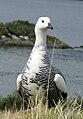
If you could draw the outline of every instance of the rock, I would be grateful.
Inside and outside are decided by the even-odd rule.
[[[80,48],[83,48],[83,45],[81,45]]]
[[[29,42],[24,41],[20,40],[10,39],[11,40],[7,40],[6,43],[5,41],[3,45],[6,46],[30,46],[34,45]]]
[[[49,36],[47,37],[48,41],[47,40],[48,47],[53,47],[53,46],[55,42],[55,48],[61,48],[62,49],[71,48],[71,46],[70,46],[64,42],[60,41],[58,38],[51,36]]]

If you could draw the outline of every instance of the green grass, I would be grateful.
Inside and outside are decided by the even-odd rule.
[[[47,104],[44,105],[41,101],[33,107],[29,108],[28,107],[28,103],[21,98],[17,92],[12,93],[14,94],[8,96],[4,98],[1,97],[0,100],[0,119],[83,119],[83,99],[79,96],[75,96],[75,98],[69,98],[66,103],[62,104],[60,102],[56,105],[54,106],[56,107],[48,108]]]

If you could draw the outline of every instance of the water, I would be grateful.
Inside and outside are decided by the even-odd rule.
[[[67,43],[71,46],[78,46],[83,45],[83,11],[83,1],[81,0],[33,0],[35,1],[31,0],[0,0],[0,22],[7,22],[12,21],[16,19],[22,19],[27,20],[27,19],[31,22],[37,23],[36,22],[40,15],[41,16],[49,16],[51,19],[54,29],[53,31],[50,31],[50,35],[56,36],[57,37],[63,41]]]
[[[7,96],[5,95],[12,94],[16,89],[16,79],[17,75],[21,72],[28,58],[31,51],[31,48],[23,47],[13,47],[7,48],[1,47],[0,50],[0,95]],[[83,49],[55,49],[53,57],[53,65],[59,68],[63,73],[66,79],[67,83],[68,96],[69,95],[74,95],[78,93],[80,93],[81,96],[83,96]],[[49,49],[49,56],[51,59],[52,50],[53,49]]]

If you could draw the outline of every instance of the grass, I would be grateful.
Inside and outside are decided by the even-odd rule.
[[[45,106],[40,103],[40,105],[39,103],[36,107],[29,109],[25,110],[21,109],[18,111],[17,110],[13,112],[13,111],[8,110],[7,112],[6,108],[4,111],[0,111],[0,119],[83,119],[83,112],[82,109],[81,111],[79,107],[73,108],[75,107],[68,108],[70,107],[66,107],[64,110],[64,106],[59,105],[61,104],[58,105],[54,108],[50,108],[49,110],[45,104]]]
[[[28,108],[28,106],[27,102],[22,99],[18,94],[16,91],[15,93],[12,94],[14,95],[10,95],[5,98],[0,98],[0,119],[83,119],[83,99],[79,96],[74,97],[76,98],[69,98],[66,103],[62,104],[60,102],[56,105],[54,106],[56,107],[48,108],[46,103],[45,106],[41,101],[36,105],[34,107]]]

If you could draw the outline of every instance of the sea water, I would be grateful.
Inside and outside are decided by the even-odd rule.
[[[19,73],[21,73],[22,69],[23,69],[27,61],[30,54],[32,48],[25,47],[1,47],[0,50],[0,95],[5,96],[9,94],[12,94],[16,89],[16,79]],[[52,61],[53,66],[58,67],[60,69],[64,76],[66,80],[67,84],[67,88],[68,94],[69,96],[74,95],[79,93],[82,97],[83,95],[83,49],[78,49],[79,48],[75,49],[55,49],[53,55],[53,63]],[[51,60],[52,54],[52,49],[48,49],[49,53],[49,56]]]

